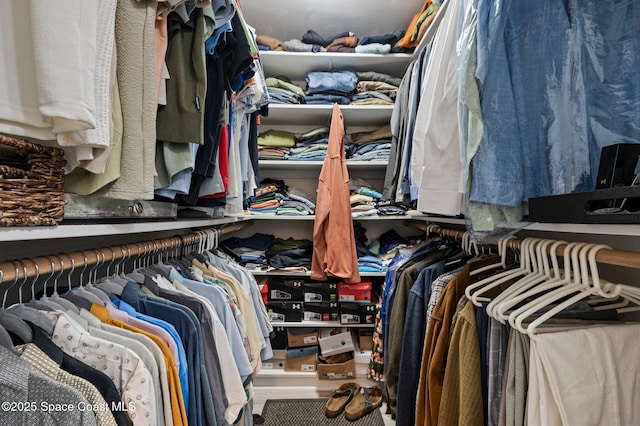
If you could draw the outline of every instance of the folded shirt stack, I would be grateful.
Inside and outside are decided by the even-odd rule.
[[[351,99],[351,103],[357,105],[394,105],[401,79],[386,74],[370,71],[357,73],[358,81],[356,88],[356,92]]]
[[[293,83],[285,77],[269,77],[265,80],[270,98],[270,103],[279,104],[300,104],[305,102],[305,94],[303,89]]]
[[[372,255],[367,255],[358,257],[358,266],[359,272],[385,272],[387,268],[383,263],[383,261],[377,257]]]
[[[254,195],[248,198],[248,210],[252,215],[267,214],[274,214],[285,198],[287,196],[288,188],[282,181],[266,179],[261,182],[261,187],[254,189]]]
[[[258,155],[259,159],[284,159],[289,152],[290,149],[296,145],[294,133],[285,131],[271,129],[259,134],[258,139]]]
[[[377,191],[368,187],[360,187],[358,188],[352,188],[350,198],[351,209],[353,218],[359,217],[377,215],[377,203],[380,199],[382,195]]]
[[[388,160],[390,154],[392,134],[390,125],[385,125],[375,130],[367,132],[358,132],[350,134],[350,143],[345,144],[347,157],[353,160]]]
[[[236,237],[232,237],[221,242],[220,245],[238,256],[242,265],[250,269],[254,269],[263,267],[267,264],[266,253],[271,247],[275,236],[268,234],[256,233],[250,237],[244,238]]]
[[[311,240],[303,239],[295,239],[290,237],[286,239],[275,238],[270,248],[265,255],[270,269],[283,270],[309,270],[311,266],[312,247],[313,245]]]
[[[283,215],[300,216],[313,215],[315,212],[315,203],[311,200],[309,196],[298,191],[291,191],[282,201],[275,213],[277,215]]]

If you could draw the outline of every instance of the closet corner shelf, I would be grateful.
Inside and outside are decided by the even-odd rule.
[[[309,272],[294,272],[280,271],[276,270],[272,271],[253,270],[249,269],[249,272],[256,276],[279,276],[302,277],[310,277],[311,273]],[[361,272],[360,275],[362,277],[385,277],[387,272]]]
[[[314,328],[374,328],[376,324],[343,324],[337,321],[312,321],[290,322],[283,322],[271,321],[271,325],[275,327],[281,327]]]
[[[293,80],[302,80],[311,71],[325,71],[348,68],[358,71],[375,71],[395,76],[401,76],[404,72],[407,65],[412,58],[411,54],[402,53],[382,54],[316,52],[260,51],[260,57],[267,76],[284,75]]]
[[[316,215],[295,216],[268,214],[260,214],[256,215],[250,215],[246,218],[260,220],[274,220],[297,221],[314,221]],[[429,220],[427,216],[418,215],[386,216],[375,215],[373,216],[364,216],[352,218],[355,221],[373,221],[406,220],[416,219],[417,220]]]
[[[310,161],[288,160],[260,160],[259,165],[261,170],[303,170],[311,168],[318,169],[322,167],[323,161]],[[368,170],[370,169],[375,170],[386,168],[388,161],[369,161],[347,160],[346,162],[349,169]]]
[[[311,125],[327,125],[333,106],[332,104],[322,105],[290,104],[270,104],[268,117],[262,117],[262,124],[271,126],[278,125],[291,125],[293,121],[297,123],[305,123]],[[340,108],[347,126],[370,126],[383,125],[389,123],[394,106],[392,105],[341,105]]]
[[[19,227],[12,227],[0,228],[0,242],[15,241],[28,241],[50,239],[58,239],[82,237],[90,237],[125,234],[157,232],[206,227],[219,226],[247,220],[239,217],[226,217],[213,219],[181,219],[170,221],[144,221],[116,223],[86,223],[62,224],[57,226]]]

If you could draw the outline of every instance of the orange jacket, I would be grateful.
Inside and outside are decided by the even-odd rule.
[[[337,103],[333,107],[327,154],[320,172],[318,187],[313,238],[313,248],[311,278],[317,280],[326,280],[328,274],[345,279],[346,282],[360,282],[350,204],[349,176],[347,170],[344,149],[344,125],[343,116]]]

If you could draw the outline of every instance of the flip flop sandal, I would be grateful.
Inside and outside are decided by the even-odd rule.
[[[361,387],[345,408],[345,418],[350,421],[355,421],[374,411],[376,409],[381,406],[383,399],[381,389],[377,386],[369,387]]]
[[[341,414],[345,407],[351,400],[359,386],[355,383],[346,383],[341,385],[339,389],[335,391],[327,401],[325,405],[325,415],[330,418],[334,418]]]

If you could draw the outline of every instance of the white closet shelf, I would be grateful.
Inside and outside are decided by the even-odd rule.
[[[310,277],[311,272],[296,272],[278,271],[276,270],[272,271],[250,270],[249,268],[249,272],[256,276],[279,276],[302,277]],[[360,275],[362,277],[382,277],[386,276],[386,272],[361,272]]]
[[[403,75],[408,63],[412,59],[412,55],[403,53],[379,54],[353,53],[316,52],[261,51],[260,55],[266,76],[286,76],[292,80],[303,80],[310,71],[327,71],[348,68],[358,71],[374,71],[398,77]]]
[[[314,124],[319,126],[328,124],[333,104],[321,105],[291,104],[269,104],[269,117],[262,117],[261,122],[270,126],[277,125],[289,125],[298,123],[302,123],[310,125]],[[346,126],[368,126],[388,124],[393,110],[393,105],[341,105],[340,107]]]
[[[386,216],[375,215],[371,216],[364,216],[352,218],[356,221],[378,221],[401,220],[408,220],[412,219],[421,220],[429,220],[429,216],[414,215],[392,216]],[[246,216],[251,219],[262,220],[269,220],[302,221],[312,221],[315,219],[315,215],[299,216],[295,216],[268,214],[260,214],[256,215]]]
[[[340,328],[344,327],[353,328],[355,327],[360,328],[374,328],[376,324],[343,324],[337,321],[312,321],[290,322],[283,322],[271,321],[271,325],[279,327],[287,327],[310,328]]]
[[[310,168],[318,169],[322,167],[323,161],[310,161],[288,160],[260,160],[259,163],[261,170],[307,170]],[[375,161],[373,160],[369,161],[347,160],[346,162],[349,169],[367,170],[372,169],[377,170],[386,168],[388,161]]]
[[[240,217],[225,217],[214,219],[183,219],[168,221],[153,221],[118,223],[86,223],[62,224],[57,226],[19,227],[12,227],[0,228],[0,242],[13,241],[28,241],[50,239],[57,239],[101,236],[127,234],[157,232],[194,228],[218,226],[247,220]]]

